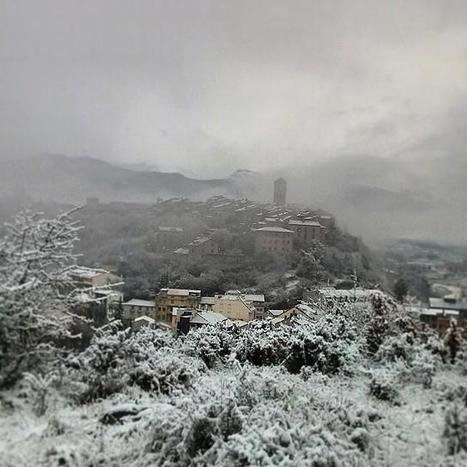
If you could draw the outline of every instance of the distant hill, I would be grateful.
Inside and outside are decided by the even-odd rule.
[[[60,155],[44,155],[35,157],[0,162],[0,193],[4,196],[18,195],[38,201],[56,201],[80,203],[90,196],[97,196],[103,201],[122,201],[153,202],[159,197],[188,197],[198,199],[203,199],[215,194],[235,195],[235,187],[230,179],[217,179],[201,180],[190,178],[178,173],[133,170],[89,157],[79,157],[73,158]]]

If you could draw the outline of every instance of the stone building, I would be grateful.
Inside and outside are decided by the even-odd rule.
[[[324,240],[326,228],[317,221],[305,220],[290,220],[288,225],[289,229],[293,230],[295,233],[295,238],[300,246],[306,246],[310,245],[314,241],[322,241]]]
[[[118,276],[104,269],[92,268],[81,266],[74,266],[68,273],[69,278],[74,281],[77,287],[82,288],[88,288],[109,286],[113,284],[117,284],[121,283],[121,278]]]
[[[293,247],[293,243],[294,231],[280,227],[271,227],[266,227],[255,229],[255,252],[258,253],[285,254],[291,252]]]
[[[171,324],[172,318],[172,313],[174,308],[180,308],[197,309],[200,303],[201,297],[201,290],[181,289],[176,289],[162,288],[156,298],[156,321],[160,321]]]
[[[244,300],[241,295],[224,295],[220,296],[216,296],[216,302],[212,308],[214,312],[222,315],[231,320],[250,321],[256,318],[256,311],[254,307],[251,303]]]
[[[155,305],[154,301],[138,299],[133,299],[129,301],[122,304],[122,321],[127,324],[131,324],[134,320],[140,317],[145,316],[149,317],[154,319],[155,315]]]

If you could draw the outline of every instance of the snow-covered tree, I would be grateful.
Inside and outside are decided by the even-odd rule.
[[[72,299],[70,292],[73,288],[66,278],[66,270],[76,263],[76,257],[73,253],[73,247],[78,238],[79,225],[71,218],[74,210],[63,213],[52,219],[47,219],[40,215],[26,210],[19,213],[11,223],[5,224],[5,234],[0,240],[0,388],[13,384],[21,374],[39,362],[54,350],[56,343],[66,336],[69,322],[71,318],[68,312],[68,301]]]

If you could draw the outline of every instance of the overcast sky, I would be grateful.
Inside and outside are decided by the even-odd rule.
[[[0,145],[2,158],[47,152],[92,156],[113,161],[148,162],[166,170],[181,170],[199,175],[223,175],[239,168],[257,169],[309,162],[341,154],[365,154],[388,157],[413,144],[465,124],[467,96],[467,1],[463,0],[319,0],[256,1],[228,0],[0,0]]]

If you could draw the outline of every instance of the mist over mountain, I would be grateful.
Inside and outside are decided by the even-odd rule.
[[[245,197],[259,201],[270,201],[272,196],[272,180],[281,175],[288,180],[288,202],[301,203],[328,210],[334,214],[341,225],[370,242],[400,237],[466,243],[466,215],[467,195],[463,175],[467,173],[466,161],[460,152],[449,157],[432,154],[427,157],[382,158],[361,156],[348,156],[332,159],[307,167],[292,167],[261,173],[248,170],[238,170],[226,178],[214,179],[194,179],[179,173],[168,173],[157,171],[145,171],[143,165],[134,170],[89,157],[72,158],[60,155],[48,155],[0,162],[0,193],[4,201],[15,198],[26,204],[30,200],[50,202],[83,203],[87,197],[94,196],[103,201],[154,202],[159,198],[182,197],[201,199],[220,194],[230,197]]]
[[[104,202],[111,201],[155,202],[158,196],[163,198],[183,196],[197,198],[205,198],[215,194],[232,194],[229,180],[219,179],[201,180],[190,178],[178,173],[134,170],[89,157],[81,157],[73,158],[60,155],[41,155],[43,156],[4,161],[0,162],[0,193],[4,196],[16,193],[26,198],[43,201],[61,201],[71,203],[81,203],[91,196],[99,197]]]
[[[467,191],[464,178],[467,173],[466,160],[464,154],[438,155],[424,153],[413,157],[401,157],[388,159],[359,156],[337,158],[307,169],[289,170],[287,176],[289,181],[291,201],[307,198],[314,204],[335,213],[339,221],[354,233],[361,235],[370,242],[391,238],[402,237],[461,243],[467,243],[467,217],[465,208],[467,204]]]

